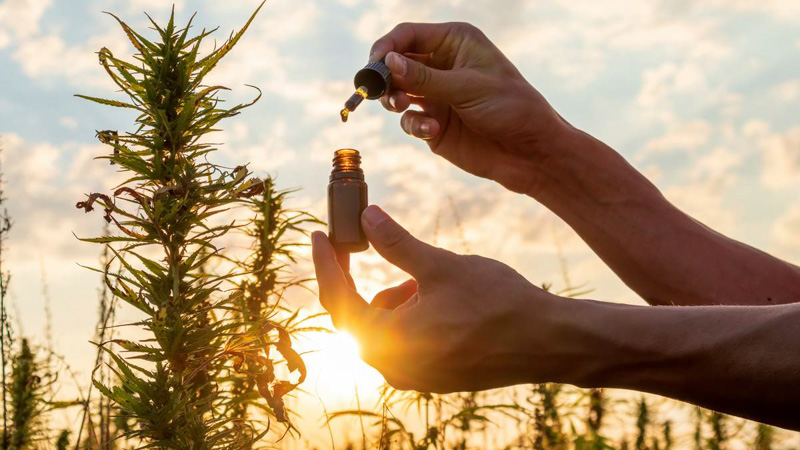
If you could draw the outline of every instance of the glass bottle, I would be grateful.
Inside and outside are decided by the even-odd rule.
[[[337,251],[352,253],[366,250],[369,246],[361,224],[361,215],[368,203],[367,186],[361,166],[361,158],[359,152],[353,149],[341,149],[334,152],[333,166],[328,187],[328,222],[329,240]]]

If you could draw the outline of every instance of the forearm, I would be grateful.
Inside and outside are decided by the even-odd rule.
[[[793,429],[800,429],[800,416],[795,411],[800,398],[800,314],[800,305],[789,305],[754,307],[750,306],[682,307],[641,307],[579,300],[572,302],[566,301],[558,314],[562,317],[562,340],[565,353],[575,355],[571,366],[562,367],[562,381],[585,387],[604,387],[629,389],[657,394],[689,402],[718,411]]]
[[[779,304],[800,301],[800,271],[797,267],[713,231],[687,216],[667,201],[653,184],[629,164],[614,150],[583,132],[570,127],[547,145],[558,147],[546,152],[550,155],[537,166],[537,181],[529,193],[568,223],[624,282],[650,303],[694,305],[711,304]]]

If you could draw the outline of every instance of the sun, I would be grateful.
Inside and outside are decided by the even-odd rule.
[[[341,359],[354,363],[358,360],[360,360],[360,346],[357,340],[350,334],[346,332],[334,332],[329,342],[331,347],[337,356],[341,357]]]
[[[332,406],[341,405],[351,402],[354,397],[354,393],[357,389],[360,396],[372,397],[384,381],[380,373],[365,363],[360,357],[359,343],[353,336],[346,332],[337,331],[333,333],[315,333],[304,346],[310,350],[304,356],[309,372],[309,384],[305,388],[316,393]]]

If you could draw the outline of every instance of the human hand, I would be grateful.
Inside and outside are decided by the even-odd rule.
[[[529,193],[536,189],[537,179],[535,170],[552,150],[552,143],[566,130],[571,128],[527,81],[494,44],[477,27],[462,23],[426,24],[402,23],[373,44],[369,60],[384,59],[392,74],[393,88],[380,100],[386,109],[396,112],[404,112],[400,124],[407,133],[426,140],[431,150],[469,173],[496,181],[514,192]],[[405,111],[411,104],[420,106],[421,111]]]
[[[552,341],[558,321],[547,321],[553,304],[561,299],[534,286],[507,265],[483,257],[460,255],[423,243],[412,236],[378,207],[369,205],[362,217],[365,233],[376,250],[388,261],[411,275],[413,279],[377,294],[371,303],[367,303],[357,292],[324,233],[318,231],[312,235],[313,252],[321,303],[330,313],[335,326],[349,331],[360,341],[363,359],[382,373],[389,384],[398,389],[432,392],[472,391],[522,383],[554,380],[564,359],[557,357],[558,344]]]

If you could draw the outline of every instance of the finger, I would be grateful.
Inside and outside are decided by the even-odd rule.
[[[370,304],[373,307],[392,310],[406,302],[417,293],[417,283],[415,279],[410,279],[399,285],[380,292],[375,296]]]
[[[406,111],[401,118],[401,127],[406,133],[415,137],[426,140],[432,139],[436,137],[441,129],[439,122],[435,119],[430,117],[423,112],[411,110],[412,111]]]
[[[405,53],[403,53],[403,56],[425,65],[435,68],[433,57],[429,54]]]
[[[377,206],[371,205],[366,208],[361,218],[366,236],[378,253],[388,261],[411,275],[419,281],[433,274],[437,268],[438,263],[447,252],[422,242],[415,238]]]
[[[409,107],[412,101],[406,93],[398,90],[393,90],[381,97],[380,101],[384,108],[393,112],[403,112]]]
[[[336,258],[335,252],[327,237],[323,232],[313,232],[312,237],[312,252],[319,289],[320,303],[330,313],[335,326],[350,329],[358,328],[360,324],[360,318],[365,316],[368,305],[349,284]]]
[[[356,288],[355,282],[350,273],[350,253],[343,251],[336,251],[336,258],[343,273],[349,285],[355,290]]]
[[[437,24],[415,23],[401,23],[374,43],[370,51],[369,61],[379,61],[392,51],[403,53],[408,52],[426,54],[431,53],[446,47],[454,47],[460,42],[461,34],[452,32],[459,24],[447,23]]]
[[[468,69],[450,70],[442,70],[433,68],[395,52],[390,52],[386,57],[385,62],[392,74],[392,84],[395,89],[404,91],[409,94],[433,98],[451,103],[456,103],[473,89],[475,83],[470,83],[473,71]]]

